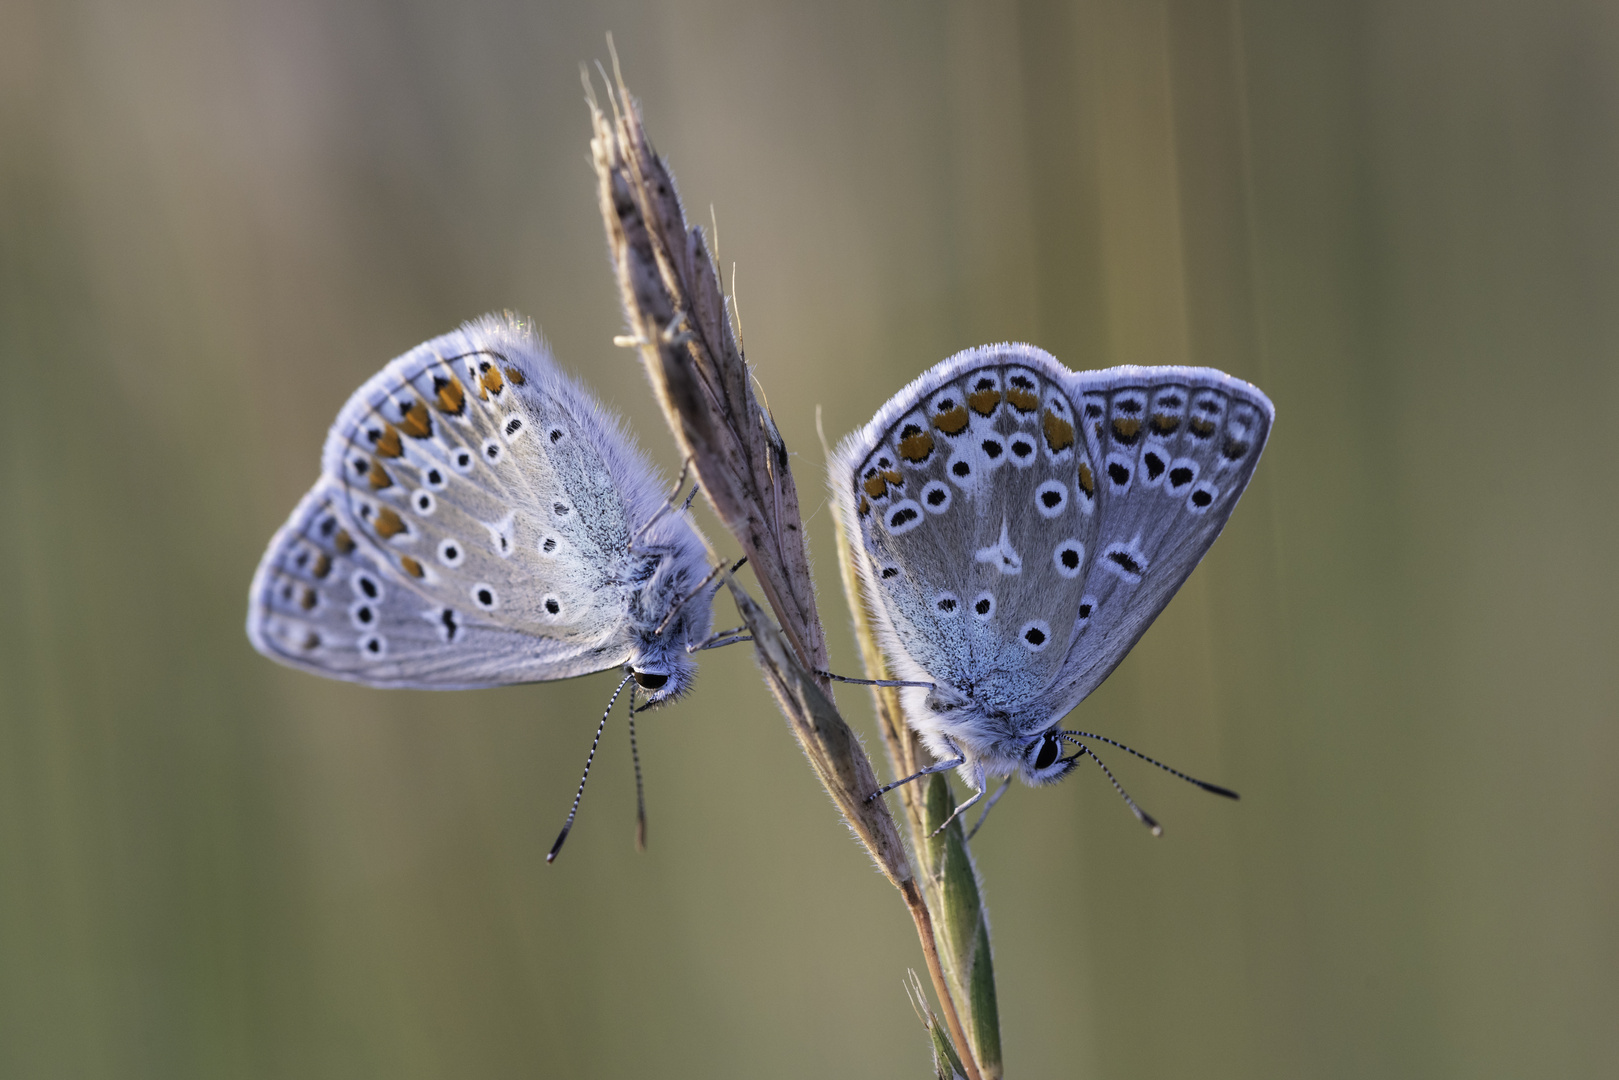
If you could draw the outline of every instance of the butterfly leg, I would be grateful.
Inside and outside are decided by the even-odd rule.
[[[693,652],[722,647],[733,644],[752,641],[752,637],[745,633],[746,627],[739,627],[717,632],[703,642],[688,647],[688,652]]]
[[[946,771],[960,766],[965,763],[965,756],[957,749],[957,756],[953,759],[937,763],[904,778],[885,785],[867,797],[865,801],[869,803],[890,791],[905,784],[927,776]]]
[[[981,771],[977,776],[978,782],[977,788],[969,798],[958,805],[952,813],[929,835],[929,839],[936,837],[946,829],[948,825],[965,811],[977,803],[984,796],[984,785]],[[985,816],[990,808],[986,807]],[[999,791],[995,797],[999,798]]]
[[[973,838],[985,822],[989,813],[1011,785],[1013,778],[1009,775],[990,798],[988,803],[976,822],[966,836],[969,841]]]
[[[937,689],[936,684],[929,682],[922,682],[891,680],[869,680],[841,676],[827,671],[817,669],[815,674],[831,680],[848,684],[883,687],[918,687],[930,689]],[[916,776],[926,775],[925,771]]]

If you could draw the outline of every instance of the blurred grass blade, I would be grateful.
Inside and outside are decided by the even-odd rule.
[[[945,830],[923,842],[923,879],[930,906],[934,910],[942,963],[954,997],[966,1010],[964,1020],[975,1056],[985,1077],[1000,1076],[1002,1069],[998,1009],[989,928],[981,897],[981,884],[966,841],[962,816],[957,816]],[[928,780],[922,829],[929,835],[955,810],[955,800],[945,776],[937,773]]]
[[[928,1005],[924,989],[916,972],[908,971],[909,981],[906,985],[907,994],[919,1018],[928,1032],[932,1045],[934,1070],[937,1080],[964,1080],[965,1074],[961,1060],[946,1030]]]

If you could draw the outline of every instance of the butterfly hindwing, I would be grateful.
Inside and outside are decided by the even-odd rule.
[[[613,667],[627,659],[628,552],[632,535],[664,498],[652,472],[611,417],[557,368],[529,326],[509,319],[486,318],[401,355],[354,393],[331,430],[323,457],[323,477],[272,543],[255,582],[248,632],[260,649],[303,668],[378,685],[437,687],[479,686],[557,678]],[[366,579],[380,588],[377,598],[352,593]],[[310,570],[329,567],[326,577],[311,577]]]
[[[1095,689],[1118,664],[1212,546],[1252,476],[1275,416],[1270,401],[1251,385],[1209,368],[1114,368],[1076,374],[1070,383],[1087,447],[1098,462],[1098,538],[1082,586],[1092,606],[1082,640],[1077,640],[1052,697],[1064,712]]]

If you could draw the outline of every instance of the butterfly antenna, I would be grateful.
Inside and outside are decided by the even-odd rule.
[[[1139,821],[1150,829],[1154,836],[1162,836],[1162,827],[1134,801],[1125,790],[1111,771],[1099,757],[1086,746],[1073,739],[1068,739],[1078,747],[1079,752],[1067,760],[1073,760],[1087,755],[1096,762]]]
[[[1240,800],[1240,796],[1232,790],[1198,779],[1179,771],[1112,739],[1091,733],[1076,731],[1059,731],[1058,735],[1074,741],[1074,737],[1087,738],[1103,742],[1120,749],[1206,791],[1234,800]]]
[[[548,864],[554,861],[563,845],[574,823],[591,766],[609,715],[621,691],[632,679],[633,675],[626,675],[613,694],[598,726],[573,803],[564,825],[546,859]]]
[[[686,603],[703,592],[725,569],[723,564],[713,569],[699,584],[696,588],[678,600],[655,629],[654,634],[659,636]],[[747,558],[743,557],[729,569],[733,574],[746,563]]]
[[[632,683],[630,689],[628,724],[637,798],[636,851],[646,851],[646,817],[641,765],[639,759],[634,720],[635,711],[636,685]]]

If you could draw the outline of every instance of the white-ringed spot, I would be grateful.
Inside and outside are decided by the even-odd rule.
[[[442,471],[436,466],[427,468],[423,475],[424,482],[427,487],[434,490],[443,490],[447,485],[447,480]]]
[[[377,605],[373,601],[359,600],[350,605],[348,613],[351,624],[358,630],[363,631],[371,629],[377,625],[378,617]]]
[[[934,600],[934,608],[943,618],[953,618],[960,614],[960,602],[958,597],[953,593],[946,591],[938,594]]]
[[[1188,512],[1199,515],[1207,512],[1218,496],[1218,488],[1207,480],[1195,485],[1187,499],[1186,508]]]
[[[461,474],[470,474],[476,464],[476,458],[470,449],[463,447],[452,451],[450,457],[451,467]]]
[[[1023,645],[1031,652],[1040,652],[1046,647],[1050,639],[1050,628],[1048,623],[1043,620],[1031,620],[1023,625],[1019,631],[1019,638]]]
[[[482,447],[482,452],[485,460],[492,464],[498,464],[504,457],[505,449],[496,438],[491,437],[485,440]]]
[[[387,649],[386,639],[382,636],[377,634],[371,634],[362,638],[359,643],[360,650],[365,654],[373,658],[379,658],[386,655]]]
[[[350,584],[356,596],[368,600],[381,600],[384,596],[382,585],[374,575],[362,570],[355,573],[351,579]]]
[[[1103,552],[1102,557],[1104,566],[1129,584],[1136,584],[1140,582],[1148,566],[1146,556],[1139,550],[1138,539],[1127,543],[1115,543],[1108,546]]]
[[[1042,517],[1049,519],[1057,517],[1066,509],[1068,501],[1068,489],[1061,481],[1053,479],[1042,482],[1036,490],[1034,498],[1035,507]]]
[[[901,535],[917,527],[922,523],[924,516],[921,505],[914,500],[906,499],[892,506],[885,513],[884,519],[889,533],[895,536]]]
[[[993,617],[996,609],[996,601],[993,593],[986,590],[978,595],[973,602],[972,611],[975,617],[981,621],[987,621]]]
[[[1085,554],[1084,544],[1076,538],[1069,538],[1058,543],[1053,552],[1053,560],[1056,571],[1064,578],[1072,579],[1078,576],[1084,568]]]
[[[1150,488],[1156,487],[1162,482],[1169,467],[1170,456],[1167,450],[1161,443],[1149,442],[1142,452],[1140,462],[1140,479],[1143,485]]]
[[[469,592],[476,605],[486,611],[492,611],[497,609],[499,605],[498,595],[490,584],[480,582],[473,585]]]
[[[1020,431],[1010,436],[1008,440],[1008,452],[1011,463],[1018,468],[1024,468],[1033,464],[1037,458],[1035,437],[1028,433]]]
[[[465,560],[465,550],[459,541],[449,537],[440,542],[437,549],[437,556],[440,563],[450,568],[458,568]]]
[[[920,502],[930,513],[941,514],[948,510],[952,501],[952,492],[949,485],[935,479],[923,486]]]
[[[1175,459],[1170,463],[1165,479],[1165,492],[1177,496],[1186,491],[1197,479],[1199,472],[1198,462],[1194,459],[1187,457]]]
[[[436,508],[436,499],[428,490],[419,490],[411,496],[411,504],[419,516],[431,516]]]

